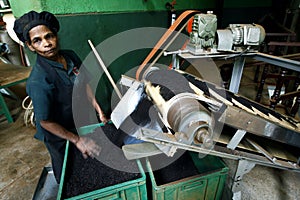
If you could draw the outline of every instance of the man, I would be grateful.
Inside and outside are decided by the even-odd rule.
[[[55,16],[51,13],[44,11],[40,13],[34,11],[30,11],[15,21],[14,30],[21,41],[27,45],[29,49],[37,54],[36,63],[33,68],[30,76],[27,82],[26,91],[32,100],[35,114],[37,131],[35,138],[42,140],[45,144],[51,156],[52,166],[56,180],[59,184],[65,151],[65,144],[67,139],[74,144],[82,153],[84,157],[93,156],[99,153],[99,147],[92,141],[77,135],[72,110],[72,93],[74,85],[84,85],[84,89],[87,97],[99,115],[100,120],[106,124],[107,120],[95,98],[85,76],[78,80],[77,76],[81,65],[81,61],[73,51],[69,50],[60,50],[59,48],[57,32],[59,31],[59,23]]]

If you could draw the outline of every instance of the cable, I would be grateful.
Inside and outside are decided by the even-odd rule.
[[[22,107],[25,111],[24,116],[24,122],[27,127],[30,123],[33,127],[37,126],[35,125],[34,112],[34,111],[32,103],[32,101],[28,95],[27,98],[26,96],[22,102]],[[26,107],[25,103],[30,99],[30,101],[28,105]]]

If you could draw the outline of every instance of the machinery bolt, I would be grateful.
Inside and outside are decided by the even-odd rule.
[[[209,136],[209,133],[207,129],[205,128],[201,128],[197,131],[196,135],[196,139],[200,142],[203,142],[203,140],[208,134]]]
[[[204,147],[207,147],[208,148],[212,146],[213,142],[213,140],[211,139],[209,130],[205,127],[201,128],[196,132],[195,138],[196,140],[204,145]]]

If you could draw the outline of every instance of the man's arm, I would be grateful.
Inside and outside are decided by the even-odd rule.
[[[89,100],[92,104],[96,111],[98,112],[100,120],[104,123],[107,123],[108,121],[108,120],[105,115],[98,103],[95,97],[95,96],[92,91],[91,87],[87,84],[86,87],[87,95]]]
[[[83,137],[81,137],[65,129],[64,127],[57,123],[47,120],[41,120],[40,123],[42,127],[51,133],[61,138],[68,140],[74,144],[81,152],[83,154],[84,158],[87,158],[87,156],[94,157],[100,153],[100,147],[91,140],[87,138]]]

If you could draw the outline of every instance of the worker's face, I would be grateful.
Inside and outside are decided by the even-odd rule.
[[[30,30],[29,33],[30,42],[26,42],[26,43],[30,50],[35,52],[40,55],[51,60],[56,59],[58,52],[58,40],[57,35],[52,32],[47,26],[43,25],[38,25]]]

